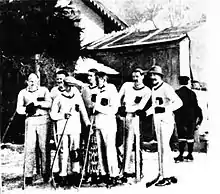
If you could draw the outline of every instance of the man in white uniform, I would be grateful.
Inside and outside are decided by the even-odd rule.
[[[80,165],[79,161],[74,158],[70,158],[72,159],[69,173],[68,168],[68,161],[70,154],[70,152],[75,153],[79,149],[80,143],[81,124],[80,115],[85,124],[85,125],[89,127],[90,123],[81,95],[78,89],[74,87],[75,83],[75,79],[71,76],[67,76],[64,80],[64,85],[66,90],[60,95],[55,98],[53,102],[50,114],[52,120],[57,121],[57,127],[58,141],[63,133],[62,144],[62,154],[59,152],[61,163],[61,170],[59,174],[62,178],[64,182],[60,185],[65,187],[67,175],[73,175],[72,180],[74,185],[76,186],[79,184],[80,176]]]
[[[153,106],[150,107],[146,112],[146,116],[153,114],[154,118],[155,126],[157,126],[155,130],[156,132],[157,138],[159,141],[159,134],[158,129],[161,133],[161,141],[163,153],[161,157],[163,162],[161,167],[163,172],[161,179],[154,185],[161,186],[168,185],[172,183],[173,176],[172,171],[173,167],[172,166],[174,162],[173,161],[171,149],[169,143],[172,134],[174,130],[174,116],[173,112],[182,106],[182,101],[175,92],[175,90],[167,83],[162,80],[163,76],[162,70],[160,66],[154,65],[156,66],[152,66],[148,72],[148,75],[151,81],[152,86],[152,102]]]
[[[132,76],[133,82],[127,82],[123,84],[119,92],[120,102],[121,100],[121,106],[119,109],[119,113],[120,115],[125,117],[125,132],[124,153],[124,165],[122,171],[125,179],[133,173],[130,169],[133,164],[133,168],[135,163],[131,164],[132,149],[134,143],[134,139],[135,135],[136,135],[140,136],[140,132],[139,117],[142,109],[143,109],[150,98],[151,94],[151,90],[146,86],[143,83],[144,76],[144,72],[141,68],[137,68],[132,72]]]
[[[50,93],[52,100],[53,102],[55,98],[60,95],[65,91],[64,82],[65,77],[69,75],[68,74],[65,70],[59,70],[56,74],[56,86],[55,86],[51,89]],[[51,124],[50,137],[50,147],[51,159],[51,163],[52,163],[57,147],[58,142],[57,137],[57,130],[56,121],[52,121]],[[56,159],[54,162],[53,168],[52,170],[55,182],[59,183],[59,162],[57,156]]]
[[[21,90],[18,95],[17,104],[17,113],[20,114],[26,115],[25,124],[25,144],[24,155],[25,153],[24,169],[25,185],[31,185],[33,180],[33,173],[34,165],[36,158],[36,143],[39,142],[39,147],[41,154],[41,167],[42,171],[41,172],[45,182],[49,181],[49,172],[47,172],[46,165],[48,138],[49,110],[51,106],[51,100],[49,92],[47,88],[39,86],[39,79],[37,75],[33,73],[31,73],[28,78],[28,84],[27,88]]]
[[[119,106],[119,102],[118,93],[116,87],[112,84],[107,83],[107,75],[103,72],[97,72],[96,75],[97,83],[99,92],[96,97],[95,108],[94,106],[95,111],[94,116],[95,114],[95,119],[94,123],[95,127],[95,132],[99,134],[97,134],[98,153],[99,167],[100,173],[103,177],[105,182],[108,184],[115,184],[117,178],[119,174],[119,170],[118,166],[116,146],[116,133],[117,129],[116,118],[115,114],[116,114]],[[103,141],[99,138],[98,137],[102,137]]]

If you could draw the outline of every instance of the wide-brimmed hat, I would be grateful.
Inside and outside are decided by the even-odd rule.
[[[75,86],[76,84],[76,79],[75,78],[71,76],[67,76],[66,78],[65,76],[64,82],[66,85],[71,86]]]
[[[148,70],[148,74],[152,73],[157,74],[161,76],[165,76],[164,75],[162,71],[162,68],[159,66],[155,65],[153,66]]]

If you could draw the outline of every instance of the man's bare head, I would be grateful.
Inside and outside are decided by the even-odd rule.
[[[37,75],[33,73],[31,73],[28,77],[28,81],[27,81],[29,89],[32,91],[33,90],[35,90],[39,83],[39,79]]]

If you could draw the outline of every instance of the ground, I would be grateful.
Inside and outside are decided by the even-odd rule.
[[[54,190],[50,185],[46,185],[42,184],[41,179],[37,178],[38,179],[34,186],[28,187],[24,190],[22,190],[23,178],[22,174],[23,168],[23,145],[8,145],[3,149],[1,149],[1,159],[2,163],[1,167],[2,179],[2,193],[7,194],[32,193],[30,194],[38,193],[45,194],[43,193],[51,194],[59,192],[66,193],[84,193],[93,192],[97,194],[110,193],[133,193],[138,192],[169,193],[169,194],[176,193],[205,193],[209,192],[211,187],[215,188],[211,179],[210,173],[208,169],[210,164],[208,154],[204,153],[194,153],[195,160],[192,162],[176,163],[173,169],[178,179],[178,183],[163,187],[159,187],[153,186],[149,188],[145,187],[146,182],[152,180],[157,174],[157,153],[147,152],[143,152],[143,172],[144,176],[140,183],[134,183],[132,180],[129,184],[117,186],[110,189],[108,189],[105,187],[83,187],[78,190],[72,188],[67,190],[59,189]],[[173,156],[175,156],[179,153],[173,151]]]

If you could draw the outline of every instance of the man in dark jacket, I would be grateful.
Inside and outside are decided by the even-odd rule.
[[[194,139],[194,133],[197,128],[197,125],[200,125],[202,121],[202,113],[200,108],[198,105],[197,97],[194,91],[190,90],[189,77],[185,76],[180,76],[179,78],[179,82],[181,86],[176,92],[183,102],[183,106],[177,110],[175,112],[175,118],[178,136],[179,142],[179,156],[173,159],[177,162],[181,162],[185,160],[191,161],[193,160],[192,151],[193,153]],[[185,157],[183,157],[184,152],[186,144],[187,142],[188,148],[188,155]]]

